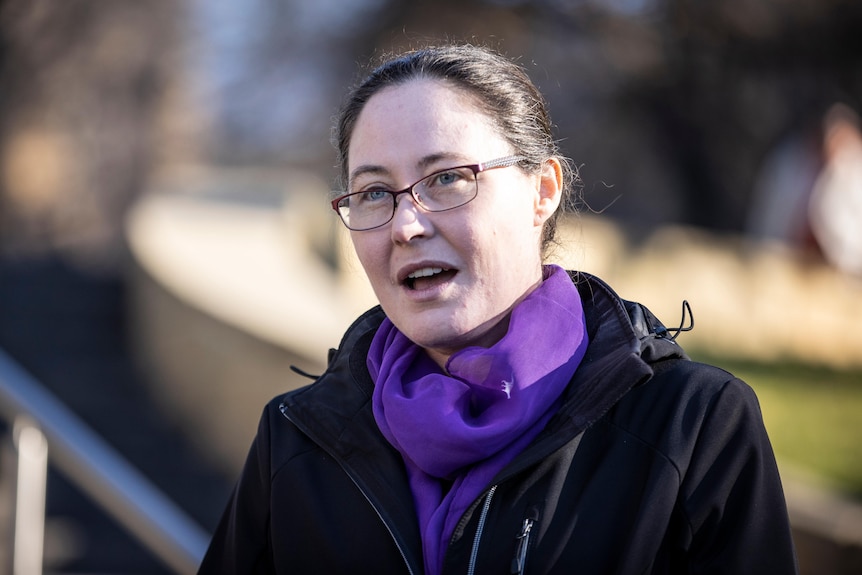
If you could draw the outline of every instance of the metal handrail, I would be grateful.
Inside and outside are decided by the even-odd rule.
[[[50,450],[49,456],[52,463],[169,567],[179,574],[195,573],[207,547],[209,535],[118,453],[62,403],[0,349],[0,415],[11,423],[21,416],[26,416],[39,428],[47,439]]]

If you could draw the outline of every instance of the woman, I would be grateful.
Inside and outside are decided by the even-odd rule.
[[[418,50],[385,62],[351,93],[335,130],[346,193],[333,200],[381,305],[357,319],[330,358],[328,369],[313,385],[274,399],[266,409],[244,470],[199,572],[205,573],[794,573],[796,566],[782,489],[756,399],[749,387],[722,370],[690,361],[645,307],[620,300],[608,286],[592,276],[543,265],[542,250],[553,238],[555,219],[572,188],[573,172],[557,151],[543,99],[521,68],[490,51],[468,45]]]

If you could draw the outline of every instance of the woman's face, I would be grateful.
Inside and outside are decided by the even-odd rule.
[[[400,194],[392,222],[368,231],[351,232],[352,241],[376,295],[390,320],[411,340],[424,348],[442,367],[453,352],[471,345],[490,346],[506,333],[510,309],[542,281],[541,241],[542,226],[559,204],[561,176],[558,162],[549,160],[539,175],[527,174],[517,167],[500,168],[479,173],[479,194],[472,202],[450,211],[430,213],[417,206],[409,194]],[[470,94],[439,80],[418,79],[385,88],[371,97],[358,117],[350,141],[348,167],[352,190],[376,184],[398,191],[435,171],[461,165],[485,162],[514,154],[514,150],[493,128],[487,116],[477,108]]]

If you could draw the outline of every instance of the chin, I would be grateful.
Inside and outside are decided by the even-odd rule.
[[[450,349],[458,347],[458,342],[465,336],[455,331],[442,330],[438,329],[431,331],[420,330],[422,331],[412,330],[402,331],[407,337],[417,345],[425,349]]]
[[[472,345],[486,345],[491,334],[499,323],[497,318],[486,321],[476,321],[475,314],[465,318],[463,306],[444,306],[436,308],[401,314],[390,318],[403,334],[417,345],[427,350],[443,350],[456,351]]]
[[[452,353],[470,346],[485,346],[494,342],[487,341],[490,335],[489,330],[485,329],[483,325],[473,326],[449,325],[437,323],[434,329],[427,329],[407,331],[402,331],[409,339],[426,350],[435,350],[448,354]],[[433,322],[424,318],[423,324],[427,325]]]

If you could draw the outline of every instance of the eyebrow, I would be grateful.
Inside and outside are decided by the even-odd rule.
[[[454,153],[442,152],[427,155],[420,159],[417,165],[420,169],[426,169],[430,166],[438,162],[449,159],[453,161],[466,161],[463,156]],[[390,171],[382,165],[367,164],[359,166],[350,173],[348,182],[353,182],[357,177],[368,174],[375,175],[389,175]]]

